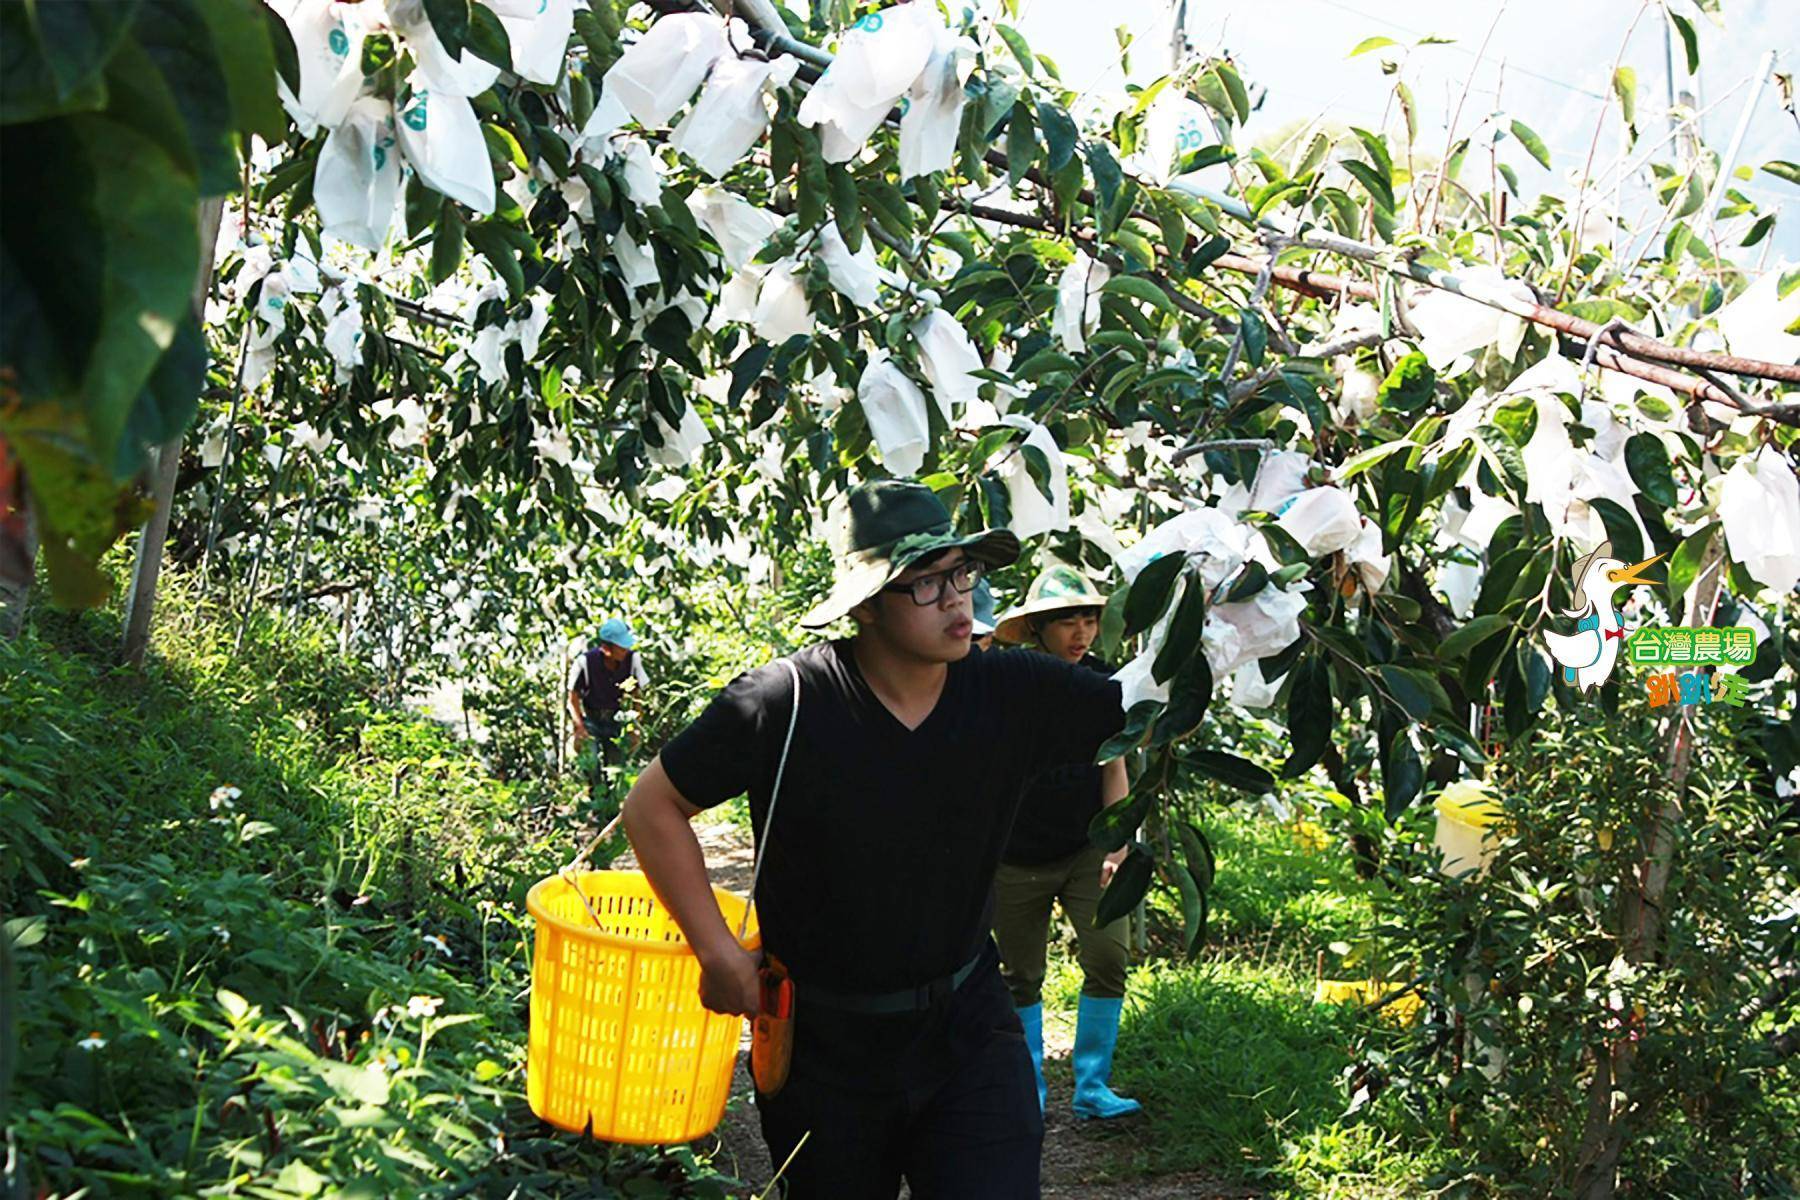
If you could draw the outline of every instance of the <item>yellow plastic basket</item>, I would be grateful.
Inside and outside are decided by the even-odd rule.
[[[699,966],[675,921],[661,906],[641,872],[591,871],[541,880],[528,892],[527,907],[536,922],[527,1067],[527,1095],[533,1113],[556,1127],[613,1142],[647,1144],[686,1142],[707,1134],[722,1120],[744,1020],[705,1011],[698,998]],[[715,886],[721,913],[735,929],[748,901]],[[761,946],[753,915],[743,944],[753,951]]]

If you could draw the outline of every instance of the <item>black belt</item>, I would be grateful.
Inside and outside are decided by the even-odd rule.
[[[944,976],[918,987],[882,993],[844,993],[795,980],[796,999],[801,1004],[816,1004],[833,1009],[866,1015],[893,1015],[927,1010],[960,988],[981,964],[985,954],[985,946],[952,975]]]

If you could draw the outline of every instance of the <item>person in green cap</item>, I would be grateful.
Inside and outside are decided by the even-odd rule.
[[[625,802],[625,825],[644,873],[700,960],[700,1001],[715,1013],[756,1014],[759,1006],[759,961],[735,940],[708,885],[703,855],[688,821],[701,810],[747,791],[759,857],[754,899],[765,950],[792,981],[791,1066],[785,1087],[756,1094],[762,1129],[789,1200],[892,1200],[904,1179],[920,1200],[1037,1198],[1043,1123],[1024,1037],[989,934],[993,876],[1027,778],[1057,764],[1086,761],[1124,724],[1118,683],[1044,655],[971,653],[971,595],[987,570],[1015,560],[1019,541],[1004,529],[959,534],[938,496],[917,482],[879,481],[853,489],[834,512],[835,583],[801,621],[815,631],[852,617],[855,636],[819,642],[738,677],[649,764]]]
[[[1089,842],[1088,825],[1104,806],[1122,801],[1130,788],[1122,758],[1100,765],[1085,761],[1049,768],[1032,780],[1003,853],[995,882],[995,934],[1005,979],[1019,1013],[1033,1063],[1040,1106],[1047,1101],[1047,1089],[1042,1071],[1043,1033],[1042,991],[1053,906],[1058,903],[1075,929],[1083,979],[1072,1058],[1074,1081],[1073,1109],[1078,1118],[1114,1118],[1141,1111],[1138,1102],[1116,1095],[1109,1084],[1126,982],[1128,951],[1123,918],[1100,928],[1094,923],[1101,893],[1127,852],[1107,854]],[[1037,575],[1022,601],[998,622],[997,639],[1025,645],[1107,677],[1114,669],[1091,653],[1106,599],[1078,570],[1058,563]]]

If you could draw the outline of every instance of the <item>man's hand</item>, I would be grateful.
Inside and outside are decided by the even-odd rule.
[[[1104,857],[1100,869],[1100,882],[1103,889],[1109,885],[1118,868],[1128,857],[1130,848],[1128,846]]]
[[[719,1014],[755,1017],[759,1009],[758,956],[733,943],[701,959],[702,971],[699,990],[701,1002],[706,1009]]]

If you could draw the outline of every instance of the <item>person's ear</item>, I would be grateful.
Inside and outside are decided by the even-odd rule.
[[[861,628],[874,625],[879,617],[875,598],[871,597],[850,609],[849,614]]]

